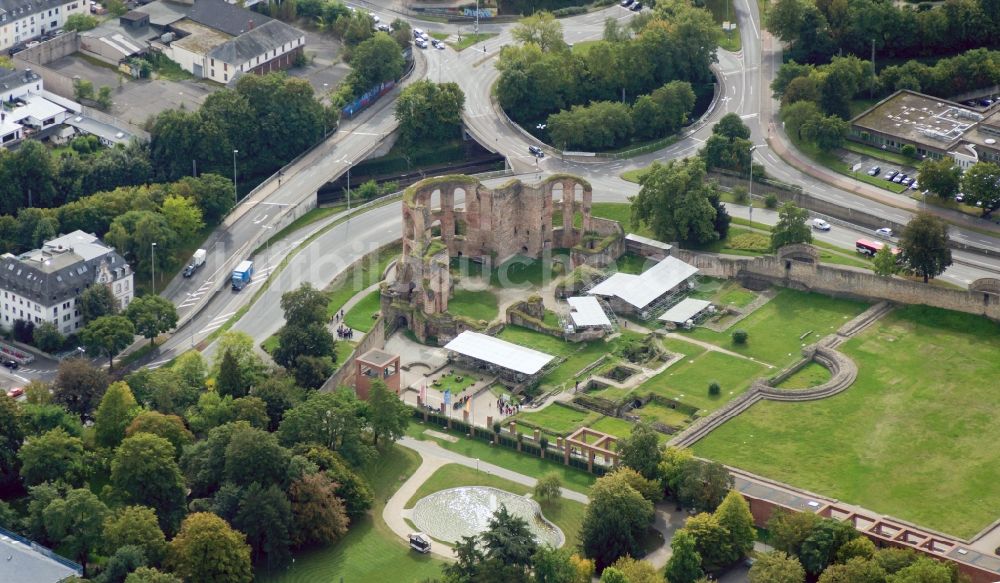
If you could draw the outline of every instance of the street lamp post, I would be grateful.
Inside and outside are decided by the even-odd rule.
[[[347,176],[347,199],[348,211],[352,210],[351,209],[351,191],[350,193],[351,167],[354,162],[348,161]]]
[[[274,229],[276,227],[269,225],[263,225],[262,227],[265,231],[266,257],[265,265],[267,268],[270,264],[270,253],[269,249],[270,235],[269,231]]]
[[[479,32],[479,0],[476,0],[476,4],[475,25],[475,33],[478,34]]]
[[[753,201],[752,197],[753,175],[753,153],[757,147],[756,145],[749,148],[749,154],[750,158],[749,163],[750,168],[749,173],[750,180],[749,181],[748,195],[749,211],[749,225],[752,230],[752,217]]]
[[[155,294],[155,250],[157,243],[152,241],[151,246],[151,292]]]
[[[233,149],[233,171],[234,193],[234,204],[238,205],[239,200],[238,196],[237,179],[236,156],[239,152],[237,149]]]

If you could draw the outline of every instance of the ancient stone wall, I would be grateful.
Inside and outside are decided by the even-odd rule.
[[[729,279],[739,279],[748,284],[769,283],[836,296],[851,297],[872,301],[889,301],[904,304],[921,304],[983,316],[1000,321],[1000,295],[985,291],[952,290],[896,278],[882,277],[856,268],[809,263],[791,258],[772,257],[740,258],[693,252],[676,249],[671,252],[679,258],[699,268],[703,275]],[[981,288],[992,289],[987,283],[972,282],[972,290]]]

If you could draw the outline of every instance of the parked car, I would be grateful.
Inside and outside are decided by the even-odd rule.
[[[415,45],[420,48],[425,49],[428,47],[428,43],[424,40],[421,38],[417,38],[414,42]]]
[[[391,32],[391,26],[387,24],[381,23],[376,26],[376,30],[387,33]]]
[[[988,98],[983,98],[985,99],[980,100],[980,105],[984,107],[988,107],[992,105],[994,101],[992,99]]]
[[[431,41],[430,40],[430,38],[428,34],[426,33],[422,33],[420,38],[424,41],[427,42]]]
[[[895,170],[890,170],[888,171],[887,171],[884,178],[887,180],[892,180],[895,176],[899,174],[899,171]]]
[[[7,396],[11,398],[15,398],[19,397],[24,394],[24,387],[17,387],[12,389],[7,392]]]
[[[893,230],[887,227],[883,227],[876,230],[875,232],[876,236],[883,238],[890,239],[893,237]]]
[[[375,23],[379,23],[380,21],[380,17],[376,14],[373,12],[369,12],[369,15]]]
[[[919,189],[919,185],[917,180],[915,178],[912,183],[910,185],[910,189],[913,190],[917,190]]]
[[[414,39],[422,39],[424,33],[425,32],[421,30],[423,29],[415,28],[411,30],[414,37]]]
[[[822,231],[828,231],[831,229],[831,225],[826,221],[822,219],[818,218],[814,218],[811,223],[813,228]]]
[[[960,203],[964,201],[964,193],[959,192],[955,197],[955,201]]]
[[[892,182],[898,184],[904,179],[906,175],[904,174],[898,174],[892,178]]]
[[[630,10],[634,12],[638,12],[642,10],[643,6],[641,2],[637,1],[636,0],[629,8]]]
[[[13,370],[17,370],[19,367],[19,363],[11,359],[6,359],[3,363],[4,366],[9,369],[13,371]]]
[[[544,157],[544,152],[539,146],[530,145],[528,148],[529,153],[530,153],[537,158],[541,158]]]
[[[632,4],[634,0],[621,0],[620,5],[623,7],[627,7]]]
[[[906,186],[911,186],[909,185],[915,181],[915,179],[913,178],[907,177],[900,181],[900,183]]]
[[[432,41],[431,39],[431,44],[437,49],[442,50],[446,47],[445,46],[443,42],[437,39],[433,39]]]
[[[869,177],[870,176],[877,176],[881,173],[881,169],[878,165],[871,167],[868,172]]]

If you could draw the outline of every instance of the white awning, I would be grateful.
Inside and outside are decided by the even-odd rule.
[[[663,321],[681,324],[696,316],[710,305],[710,301],[688,298],[687,297],[658,318]]]
[[[672,247],[671,245],[663,242],[646,237],[630,233],[625,236],[625,240],[660,249],[668,252]]]
[[[527,375],[532,375],[538,372],[555,357],[550,355],[487,335],[470,331],[465,331],[445,345],[445,349]]]
[[[567,299],[572,309],[570,314],[575,326],[579,327],[602,326],[611,326],[611,322],[596,297],[587,297],[571,297]]]
[[[638,309],[642,309],[658,298],[673,290],[679,285],[698,272],[697,268],[674,257],[667,257],[638,276],[622,273],[618,273],[589,290],[589,294],[594,295],[618,297]]]

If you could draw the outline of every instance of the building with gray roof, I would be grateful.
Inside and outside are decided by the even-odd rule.
[[[27,42],[57,31],[63,27],[68,16],[75,14],[88,14],[88,4],[86,0],[0,0],[0,50],[6,50],[16,47],[24,47]]]
[[[82,576],[82,567],[78,564],[68,560],[41,546],[15,534],[0,528],[0,581],[24,583],[57,583],[72,577]]]
[[[124,309],[134,297],[132,269],[117,252],[94,235],[78,230],[44,243],[42,247],[16,256],[9,253],[0,256],[0,317],[0,325],[9,330],[18,319],[37,325],[46,322],[54,323],[62,334],[76,333],[82,323],[78,302],[83,291],[91,285],[106,285],[111,289],[120,309]]]

